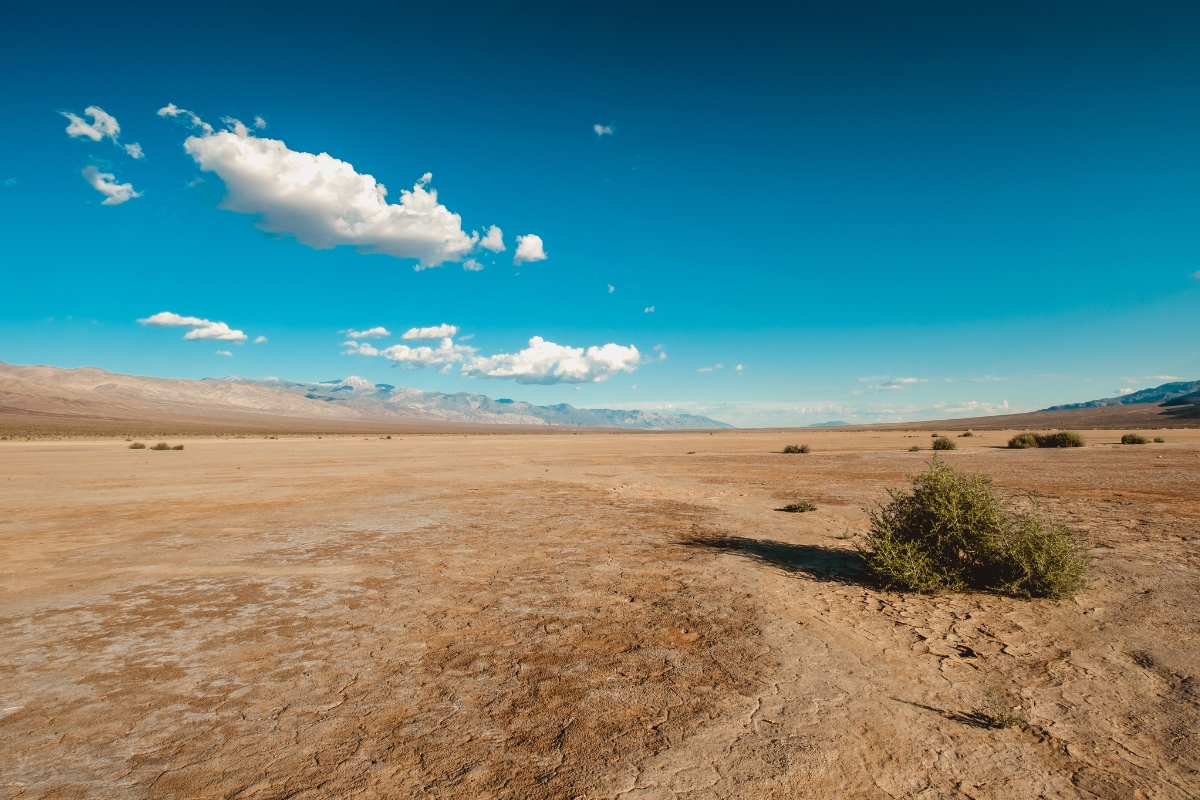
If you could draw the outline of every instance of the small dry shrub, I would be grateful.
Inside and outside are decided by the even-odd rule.
[[[170,448],[170,449],[178,451],[183,450],[184,450],[184,445],[180,444],[182,445],[177,445]]]
[[[1046,518],[1035,504],[1028,513],[1018,514],[994,494],[989,477],[962,473],[933,459],[929,472],[911,478],[911,492],[889,490],[891,502],[870,513],[871,531],[860,550],[869,571],[887,588],[930,593],[969,587],[1020,596],[1060,598],[1073,594],[1082,586],[1089,559],[1078,534]]]
[[[810,447],[806,444],[802,444],[800,445],[788,445],[784,447],[782,452],[786,454],[806,454],[810,452]]]
[[[941,451],[956,450],[956,443],[948,437],[943,436],[935,439],[932,443],[932,449]]]
[[[908,449],[911,452],[918,452],[922,449],[918,445],[914,445]]]
[[[1028,726],[1027,720],[1018,714],[1016,709],[1011,709],[1004,704],[1002,700],[992,693],[987,693],[984,707],[976,710],[974,716],[989,727],[1003,729],[1018,727],[1024,728]]]
[[[974,433],[970,430],[969,430],[959,435],[959,438],[969,438],[974,437]]]
[[[1146,444],[1147,442],[1146,438],[1140,435],[1132,433],[1129,433],[1122,436],[1121,443],[1125,445],[1139,445]]]
[[[1154,443],[1165,443],[1165,439],[1162,437],[1155,437],[1153,440]]]
[[[133,449],[137,450],[146,449],[146,444],[139,442],[134,442],[129,445],[129,449]]]
[[[789,504],[779,509],[780,511],[792,513],[803,513],[817,510],[815,505],[806,501]]]
[[[157,444],[149,448],[149,449],[157,451],[161,451],[170,450],[171,446],[165,442],[161,442]]]
[[[1019,434],[1011,438],[1008,443],[1008,447],[1014,449],[1024,449],[1035,448],[1039,447],[1037,434],[1030,432]]]
[[[1008,443],[1008,447],[1013,449],[1083,447],[1086,443],[1085,439],[1079,433],[1071,431],[1060,431],[1055,433],[1041,434],[1030,432],[1021,433],[1011,438]]]

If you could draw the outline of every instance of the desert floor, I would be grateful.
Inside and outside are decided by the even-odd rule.
[[[1006,432],[984,432],[943,457],[955,467],[990,474],[1005,493],[1040,493],[1042,504],[1089,534],[1094,558],[1089,588],[1071,601],[1032,601],[978,594],[925,597],[879,591],[861,580],[852,539],[867,529],[866,509],[929,460],[929,432],[620,433],[185,440],[185,451],[130,451],[124,441],[2,442],[0,453],[0,797],[119,798],[575,798],[1200,797],[1200,431],[1160,431],[1167,443],[1116,447],[1120,432],[1089,432],[1087,449],[1005,451]],[[981,713],[1016,706],[1029,727],[991,728]],[[812,500],[819,510],[795,515],[772,510],[794,500]],[[812,445],[808,455],[780,454],[792,442]]]

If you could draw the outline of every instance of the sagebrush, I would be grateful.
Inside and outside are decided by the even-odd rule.
[[[957,446],[953,440],[947,437],[943,436],[933,440],[932,445],[932,450],[941,451],[955,450]]]
[[[1125,445],[1142,445],[1147,444],[1147,439],[1139,434],[1129,433],[1122,436],[1121,443]]]
[[[935,456],[927,473],[911,478],[911,491],[890,490],[890,502],[870,513],[871,530],[860,550],[870,573],[886,588],[927,593],[972,588],[1020,596],[1059,598],[1071,595],[1082,586],[1089,558],[1078,533],[1052,520],[1037,504],[1020,513],[994,493],[988,476],[967,475],[939,462]]]
[[[1034,448],[1051,448],[1082,447],[1086,445],[1086,441],[1082,435],[1073,431],[1061,431],[1053,433],[1043,434],[1027,432],[1016,435],[1009,440],[1008,447],[1013,449]]]
[[[788,445],[783,448],[782,452],[786,454],[806,454],[810,452],[810,447],[806,444],[796,445]]]
[[[803,513],[817,510],[816,506],[809,502],[804,501],[786,505],[779,509],[780,511],[792,513]]]

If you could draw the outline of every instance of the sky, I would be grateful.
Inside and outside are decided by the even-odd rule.
[[[448,3],[127,4],[117,8],[48,2],[5,5],[0,19],[0,361],[191,379],[235,375],[318,382],[357,375],[378,383],[590,407],[688,411],[744,426],[912,420],[1020,412],[1200,377],[1200,4],[1190,3]]]

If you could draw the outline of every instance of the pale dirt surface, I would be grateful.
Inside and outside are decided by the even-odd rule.
[[[982,433],[944,458],[955,467],[990,473],[1003,491],[1041,493],[1043,504],[1090,534],[1095,559],[1090,586],[1073,601],[1028,601],[977,594],[924,597],[878,591],[860,581],[849,536],[867,529],[865,507],[925,465],[929,433],[808,431],[790,433],[717,432],[186,441],[185,451],[130,451],[122,441],[1,442],[0,462],[0,797],[189,798],[574,798],[1200,797],[1200,431],[1166,431],[1167,444],[1114,448],[1119,433],[1090,433],[1087,449],[1005,451],[1006,433]],[[1030,722],[1029,728],[991,729],[979,721],[989,693]],[[794,500],[811,500],[818,511],[791,515],[771,510]],[[782,456],[781,446],[806,441],[809,455]]]

